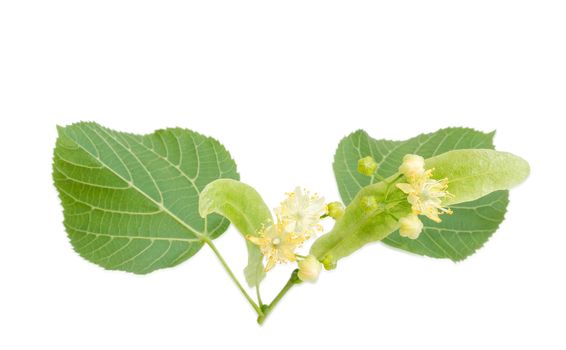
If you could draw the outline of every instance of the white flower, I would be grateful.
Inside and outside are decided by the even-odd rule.
[[[298,264],[299,269],[298,276],[302,281],[309,282],[316,282],[322,268],[322,264],[312,255],[310,255],[303,259],[299,261]]]
[[[284,263],[296,260],[295,249],[299,247],[304,241],[304,237],[293,234],[285,231],[282,223],[278,222],[267,227],[260,229],[257,236],[248,235],[246,238],[251,242],[259,247],[262,254],[267,259],[267,263],[265,267],[265,271],[269,271],[274,267],[276,263]]]
[[[421,176],[425,171],[425,162],[423,157],[416,155],[412,154],[408,154],[403,157],[403,164],[399,167],[399,171],[407,177],[409,178],[412,177]]]
[[[408,178],[410,183],[397,183],[396,186],[402,191],[408,195],[407,200],[412,206],[413,213],[426,216],[437,223],[442,222],[438,215],[445,213],[452,214],[451,210],[442,206],[442,200],[452,196],[447,190],[448,186],[448,179],[437,180],[431,179],[432,173],[431,169],[418,176]]]
[[[327,209],[324,203],[324,198],[319,198],[316,194],[312,195],[307,191],[302,192],[301,188],[297,187],[294,193],[287,193],[287,197],[281,204],[281,206],[275,209],[277,222],[266,227],[259,229],[256,235],[250,235],[246,236],[247,240],[258,246],[262,254],[266,259],[265,271],[269,271],[278,263],[285,263],[298,260],[295,250],[311,237],[312,233],[317,230],[322,230],[320,223],[321,216],[327,213]],[[310,277],[315,270],[314,263],[310,261],[308,269],[304,266],[305,272],[302,274]]]
[[[420,220],[416,214],[411,214],[407,216],[400,219],[399,220],[400,227],[399,232],[402,237],[407,237],[413,239],[417,239],[421,232],[422,232],[423,224]]]
[[[312,195],[306,190],[303,192],[300,187],[297,187],[294,192],[288,194],[288,196],[275,211],[279,219],[283,223],[285,231],[304,235],[308,238],[314,231],[321,231],[322,227],[319,222],[322,215],[326,214],[326,206],[324,202],[324,198],[320,197],[316,194]]]

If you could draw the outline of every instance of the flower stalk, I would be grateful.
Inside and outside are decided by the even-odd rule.
[[[287,293],[293,286],[302,282],[298,276],[299,269],[295,269],[292,274],[290,278],[281,290],[272,301],[269,305],[262,305],[261,310],[262,314],[258,316],[257,321],[258,325],[262,325],[267,317],[279,302]]]

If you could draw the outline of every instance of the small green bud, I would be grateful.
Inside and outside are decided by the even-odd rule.
[[[374,158],[370,156],[365,157],[358,160],[357,171],[362,174],[367,176],[371,176],[374,174],[378,167],[378,163],[374,160]]]
[[[340,202],[332,202],[328,204],[327,205],[327,215],[335,219],[336,220],[340,219],[344,214],[345,209],[344,205]]]
[[[325,269],[329,271],[330,270],[332,270],[336,268],[336,261],[331,257],[333,256],[327,255],[322,261],[322,263]]]
[[[290,279],[294,284],[298,284],[302,283],[302,280],[299,278],[298,273],[299,273],[299,269],[295,269],[292,274]]]
[[[380,208],[379,204],[375,196],[366,196],[361,199],[361,200],[360,204],[362,208],[362,210],[366,213],[370,213],[374,212]]]

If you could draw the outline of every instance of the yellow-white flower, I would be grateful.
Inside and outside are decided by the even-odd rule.
[[[413,177],[422,176],[425,172],[425,162],[423,157],[416,155],[412,154],[408,154],[403,157],[403,164],[399,167],[399,171],[408,178]]]
[[[265,268],[266,272],[272,269],[276,263],[284,263],[297,260],[294,252],[305,240],[304,235],[298,235],[285,231],[283,223],[278,222],[260,230],[257,236],[248,235],[246,238],[251,242],[259,247],[262,254],[267,260]]]
[[[400,227],[399,232],[401,236],[406,237],[413,239],[417,239],[421,232],[422,232],[423,224],[420,220],[416,214],[411,214],[407,216],[400,219],[399,220]]]
[[[305,235],[307,239],[313,232],[323,230],[319,222],[322,215],[326,214],[326,206],[323,198],[315,194],[311,195],[309,191],[304,191],[298,186],[294,192],[288,194],[286,199],[280,205],[280,207],[275,209],[277,216],[284,226],[285,231]]]
[[[451,210],[442,206],[442,200],[447,197],[451,196],[447,190],[448,186],[448,179],[436,180],[431,178],[432,174],[432,170],[426,170],[423,174],[416,176],[408,177],[408,183],[401,183],[395,184],[399,189],[408,195],[407,200],[412,206],[413,214],[424,215],[436,222],[442,222],[438,215],[445,213],[452,214]]]
[[[287,198],[281,203],[280,207],[275,209],[277,219],[276,223],[260,229],[257,235],[249,235],[246,237],[249,241],[258,246],[263,256],[267,259],[265,271],[269,271],[278,263],[284,263],[298,260],[294,251],[308,240],[315,231],[323,229],[320,223],[320,217],[327,213],[327,208],[324,202],[324,198],[319,198],[316,194],[312,195],[307,191],[297,187],[294,192],[287,194]]]
[[[303,259],[299,261],[298,264],[299,269],[298,276],[302,281],[311,282],[316,282],[321,271],[322,265],[312,254]]]

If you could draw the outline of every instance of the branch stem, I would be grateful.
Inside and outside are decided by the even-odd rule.
[[[292,274],[288,281],[281,290],[272,301],[269,305],[263,305],[262,310],[263,314],[259,316],[257,320],[258,324],[262,325],[265,320],[269,314],[286,294],[293,286],[302,282],[298,276],[298,269],[295,269]]]
[[[203,240],[212,250],[218,259],[225,270],[249,303],[260,317],[264,316],[264,314],[260,307],[256,303],[249,295],[243,287],[226,262],[214,244],[210,239]]]
[[[260,308],[263,304],[260,291],[260,283],[257,283],[256,287],[257,301]]]

